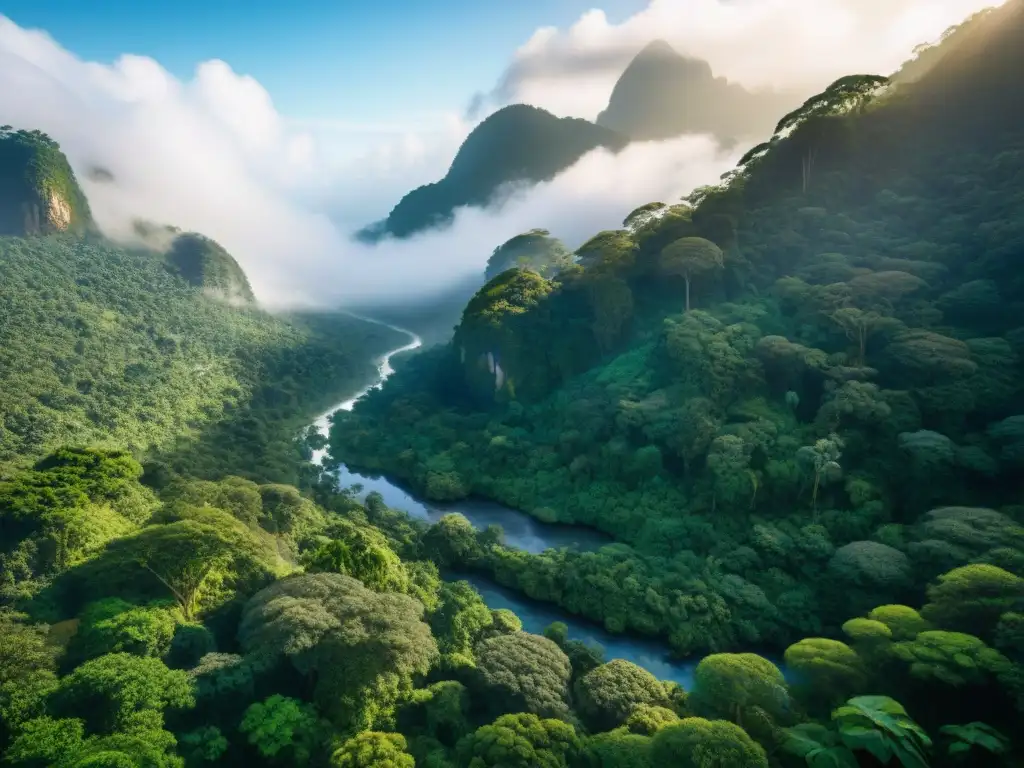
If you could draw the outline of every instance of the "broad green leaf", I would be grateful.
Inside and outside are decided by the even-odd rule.
[[[871,728],[860,726],[841,726],[840,731],[844,744],[853,749],[862,749],[868,751],[879,760],[885,764],[892,755],[892,749],[890,743],[880,731]]]
[[[947,725],[939,729],[941,733],[954,739],[947,750],[951,754],[955,754],[969,751],[972,747],[977,746],[994,754],[1001,754],[1007,752],[1009,745],[1009,739],[999,731],[985,723],[976,721],[962,725]]]
[[[820,750],[808,756],[807,760],[809,768],[858,768],[858,763],[853,753],[848,749],[841,746],[836,746]]]
[[[785,750],[799,757],[806,757],[811,753],[823,749],[833,743],[835,739],[833,732],[821,725],[809,723],[795,726],[784,730],[786,737],[784,744]]]

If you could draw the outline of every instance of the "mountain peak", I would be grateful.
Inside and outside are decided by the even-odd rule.
[[[668,42],[662,39],[655,39],[646,44],[642,50],[637,54],[636,59],[670,56],[679,57],[680,55]]]
[[[742,138],[753,138],[772,131],[775,116],[791,109],[801,101],[787,94],[755,94],[714,74],[708,62],[681,54],[665,41],[658,39],[647,44],[633,59],[619,78],[612,92],[607,109],[598,116],[596,123],[637,140],[661,140],[685,134],[709,133],[724,142]]]
[[[460,146],[444,178],[413,190],[402,198],[385,220],[370,225],[355,235],[364,242],[375,242],[387,236],[407,237],[420,231],[449,225],[458,207],[484,207],[501,204],[500,190],[508,189],[510,183],[527,185],[550,179],[573,164],[589,151],[601,146],[617,152],[628,140],[607,128],[578,118],[561,118],[543,109],[525,104],[512,104],[497,110],[478,124]]]

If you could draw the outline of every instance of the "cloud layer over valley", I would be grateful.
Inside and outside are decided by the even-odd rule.
[[[472,113],[483,107],[523,101],[564,114],[593,120],[605,105],[614,82],[638,50],[653,39],[664,39],[683,54],[708,61],[715,74],[753,89],[767,88],[811,94],[843,75],[859,72],[890,74],[908,58],[916,45],[937,39],[943,31],[980,9],[1001,4],[1002,0],[651,0],[647,8],[618,24],[611,24],[601,10],[588,11],[570,29],[540,28],[518,51],[495,89],[474,99]]]
[[[373,247],[354,244],[348,234],[381,216],[408,190],[441,177],[471,126],[453,114],[446,123],[385,134],[375,151],[353,155],[338,149],[345,132],[297,123],[278,113],[264,87],[219,61],[202,62],[188,81],[177,80],[152,59],[125,55],[110,66],[79,60],[42,32],[25,30],[0,15],[0,123],[47,132],[59,141],[79,176],[101,229],[113,237],[128,237],[136,217],[204,233],[224,245],[243,265],[260,300],[269,306],[320,305],[404,298],[439,290],[482,269],[491,251],[510,236],[534,227],[546,227],[573,247],[600,229],[615,227],[632,208],[652,200],[672,200],[701,184],[713,182],[735,161],[704,136],[633,145],[617,155],[595,151],[555,180],[514,198],[498,213],[463,211],[449,230]],[[594,11],[566,33],[542,29],[518,52],[499,90],[500,100],[524,100],[555,112],[592,117],[606,103],[613,81],[637,49],[654,37],[666,37],[684,52],[707,58],[717,72],[751,85],[767,84],[804,89],[849,71],[893,69],[925,35],[905,20],[888,29],[880,20],[924,16],[919,28],[938,32],[982,5],[976,0],[654,0],[647,10],[615,28]],[[109,171],[113,179],[89,171],[97,167]]]

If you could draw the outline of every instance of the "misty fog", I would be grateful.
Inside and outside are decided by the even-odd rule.
[[[350,232],[383,216],[410,189],[440,177],[472,125],[453,113],[444,131],[411,124],[404,134],[387,133],[370,154],[351,155],[331,145],[331,136],[278,114],[266,89],[220,60],[202,63],[188,81],[180,81],[149,57],[123,56],[111,66],[79,60],[44,33],[23,29],[0,15],[0,123],[43,130],[60,142],[80,179],[101,230],[115,239],[130,239],[134,218],[171,225],[212,236],[240,261],[260,301],[270,308],[398,301],[440,290],[481,271],[491,251],[510,236],[534,227],[544,227],[573,247],[600,229],[617,227],[627,212],[648,201],[672,201],[699,185],[715,182],[745,148],[724,151],[708,137],[691,136],[660,143],[633,144],[619,154],[593,152],[556,179],[514,196],[499,212],[461,210],[452,227],[406,241],[367,246],[350,241]],[[683,53],[708,59],[715,72],[752,87],[767,86],[809,93],[847,71],[892,71],[921,42],[937,37],[947,26],[988,3],[977,0],[732,0],[653,0],[647,9],[619,25],[610,25],[600,11],[591,11],[568,31],[541,29],[515,53],[503,80],[488,92],[491,106],[514,100],[592,119],[605,104],[615,79],[635,52],[653,37],[664,37]]]

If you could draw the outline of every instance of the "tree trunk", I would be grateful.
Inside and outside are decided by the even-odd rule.
[[[812,494],[812,507],[815,523],[817,520],[817,496],[820,480],[820,472],[816,471],[815,476]]]
[[[686,305],[685,303],[686,312],[690,312],[690,279],[689,275],[685,275],[686,291]]]

